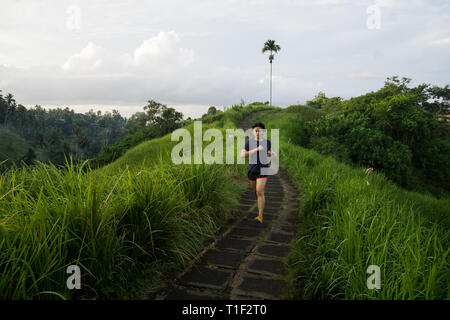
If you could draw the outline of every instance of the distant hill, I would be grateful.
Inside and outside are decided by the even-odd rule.
[[[0,129],[0,161],[5,161],[3,160],[9,159],[15,161],[19,161],[27,152],[31,145],[27,143],[24,139],[8,130]]]
[[[103,114],[99,111],[95,112],[91,109],[85,113],[76,113],[73,109],[65,108],[54,108],[47,110],[38,104],[31,108],[27,108],[21,104],[16,102],[12,94],[2,95],[0,89],[0,128],[15,134],[13,139],[8,139],[9,135],[2,134],[1,138],[0,159],[12,158],[10,159],[23,158],[26,164],[32,164],[35,159],[45,162],[51,162],[56,165],[65,165],[65,156],[73,155],[76,162],[97,157],[103,148],[122,140],[126,136],[128,131],[132,131],[137,125],[136,121],[129,121],[120,115],[118,111],[114,109]],[[15,141],[19,136],[22,143],[15,145]],[[29,146],[23,143],[25,141]]]

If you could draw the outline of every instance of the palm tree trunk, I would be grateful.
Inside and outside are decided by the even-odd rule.
[[[272,106],[272,59],[270,62],[270,106]]]

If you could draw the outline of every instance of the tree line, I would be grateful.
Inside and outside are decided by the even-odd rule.
[[[137,112],[128,119],[121,116],[118,110],[114,109],[110,112],[93,111],[92,109],[85,113],[77,113],[67,107],[46,110],[39,105],[29,108],[17,103],[11,93],[3,95],[0,89],[0,129],[7,132],[12,133],[24,140],[28,145],[27,149],[22,151],[23,155],[18,161],[0,156],[1,169],[5,170],[11,166],[31,165],[37,161],[50,162],[57,166],[64,166],[70,156],[76,164],[88,159],[93,166],[100,166],[115,160],[131,147],[143,141],[167,134],[192,119],[183,120],[183,115],[174,109],[150,99],[142,112]]]
[[[84,114],[75,112],[67,107],[47,110],[38,105],[28,109],[21,104],[17,104],[12,94],[2,95],[0,90],[0,128],[13,133],[25,140],[30,145],[21,160],[29,166],[37,160],[44,162],[51,162],[56,165],[63,165],[65,161],[64,155],[72,155],[73,159],[78,162],[98,155],[102,148],[126,136],[126,118],[122,117],[117,110],[102,114],[101,110],[95,113],[92,109]],[[23,165],[22,161],[18,161],[17,165]]]

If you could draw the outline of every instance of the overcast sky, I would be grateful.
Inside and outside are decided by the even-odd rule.
[[[283,106],[303,103],[322,91],[328,96],[339,96],[346,98],[379,89],[389,75],[413,78],[413,85],[424,82],[442,86],[450,83],[450,0],[232,0],[148,0],[71,0],[1,0],[0,11],[0,90],[14,94],[17,101],[28,107],[39,104],[45,107],[68,106],[78,112],[118,109],[121,114],[127,117],[143,108],[150,99],[172,106],[187,116],[200,116],[211,105],[221,107],[240,103],[241,97],[246,103],[269,100],[269,84],[270,66],[267,54],[261,53],[265,40],[274,39],[281,48],[273,63],[273,105]]]

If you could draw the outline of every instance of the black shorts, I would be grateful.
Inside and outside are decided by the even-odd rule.
[[[248,171],[248,179],[252,181],[256,181],[256,179],[259,179],[268,178],[268,175],[262,175],[261,176],[260,171]]]

